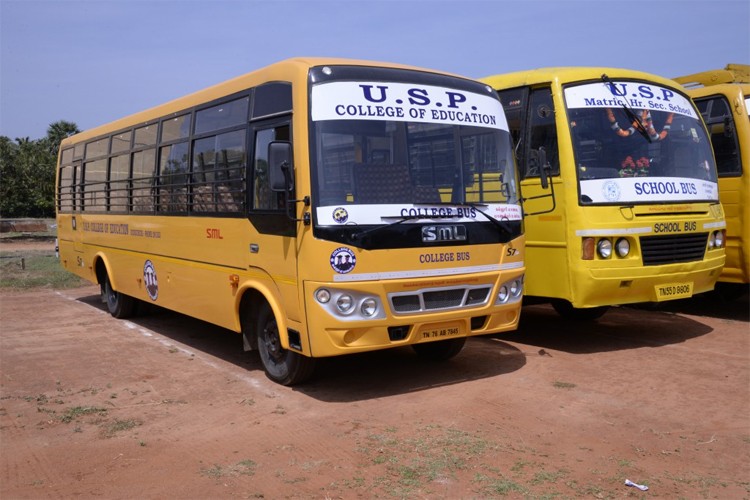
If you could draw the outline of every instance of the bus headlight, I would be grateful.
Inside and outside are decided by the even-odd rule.
[[[327,289],[323,288],[319,288],[315,293],[315,297],[318,302],[322,304],[326,304],[330,301],[331,297],[330,293]]]
[[[350,312],[354,304],[353,298],[347,294],[341,294],[336,301],[336,307],[340,312],[345,314]]]
[[[724,230],[718,230],[713,233],[713,237],[715,248],[720,248],[724,247],[724,243],[725,235]]]
[[[506,285],[502,285],[499,290],[498,295],[498,302],[500,303],[506,303],[509,297],[509,291],[507,286]]]
[[[617,240],[615,247],[616,252],[619,257],[622,258],[626,257],[630,251],[630,245],[629,241],[625,238],[621,238]]]
[[[376,314],[378,308],[378,304],[376,299],[372,298],[367,298],[361,303],[360,310],[363,315],[367,317],[371,317]]]
[[[510,286],[510,293],[513,298],[516,298],[520,296],[522,292],[523,287],[522,286],[522,282],[519,278],[518,280],[513,280]]]
[[[600,257],[604,259],[610,258],[612,254],[612,242],[608,239],[604,238],[599,240],[597,244],[597,252]]]
[[[385,309],[379,297],[371,293],[364,293],[355,290],[324,287],[319,287],[313,294],[314,299],[320,306],[325,311],[333,317],[341,321],[359,321],[366,320],[381,319],[386,317]]]

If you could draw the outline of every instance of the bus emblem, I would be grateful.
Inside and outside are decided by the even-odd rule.
[[[353,252],[349,249],[345,247],[340,247],[333,251],[330,257],[330,262],[331,266],[337,273],[344,274],[348,273],[353,270],[356,264],[356,258]]]
[[[458,241],[465,241],[467,238],[467,234],[466,227],[462,225],[430,225],[428,226],[422,226],[422,241],[427,243],[430,242]]]
[[[333,212],[333,217],[334,221],[341,224],[345,223],[348,219],[348,214],[347,210],[343,207],[337,207]]]
[[[609,181],[603,184],[602,190],[604,197],[609,201],[615,201],[619,200],[621,194],[620,189],[618,185],[615,181]]]
[[[158,294],[158,284],[155,269],[151,261],[147,260],[145,263],[143,272],[144,278],[144,282],[146,286],[146,290],[151,300],[156,301]]]

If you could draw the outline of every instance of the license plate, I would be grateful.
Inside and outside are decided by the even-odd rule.
[[[686,283],[677,283],[657,285],[655,287],[657,301],[662,301],[675,299],[692,297],[693,293],[693,282],[688,282]]]
[[[455,337],[464,336],[462,329],[458,324],[454,324],[452,325],[444,325],[437,327],[429,327],[422,330],[420,334],[420,340],[425,341],[445,339]]]

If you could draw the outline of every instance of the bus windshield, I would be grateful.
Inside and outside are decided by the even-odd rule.
[[[602,82],[566,87],[565,92],[568,120],[576,162],[581,204],[644,203],[703,201],[719,201],[716,169],[710,141],[699,116],[690,100],[671,88],[640,82],[606,80]]]
[[[311,102],[315,153],[312,168],[315,222],[319,228],[338,228],[337,234],[347,230],[356,231],[356,226],[398,225],[403,228],[427,220],[488,224],[493,220],[516,223],[505,226],[509,233],[503,239],[515,237],[521,233],[522,209],[508,126],[500,102],[492,94],[482,95],[463,90],[405,83],[358,81],[325,83],[313,86]]]

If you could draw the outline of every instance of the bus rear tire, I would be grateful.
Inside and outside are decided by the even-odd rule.
[[[134,298],[116,291],[112,287],[109,277],[106,274],[103,286],[103,294],[108,310],[113,317],[120,319],[124,319],[133,316],[137,302]]]
[[[466,337],[461,337],[452,339],[425,343],[413,344],[412,347],[419,357],[433,361],[445,361],[457,355],[463,348],[466,341]]]
[[[579,321],[592,321],[600,318],[609,310],[609,306],[602,306],[590,308],[576,308],[568,300],[553,300],[552,305],[556,312],[561,316],[567,319]]]
[[[311,377],[315,364],[314,359],[283,348],[280,339],[278,325],[272,310],[266,302],[259,307],[256,326],[258,350],[265,372],[269,379],[282,385],[289,386],[303,382]]]

